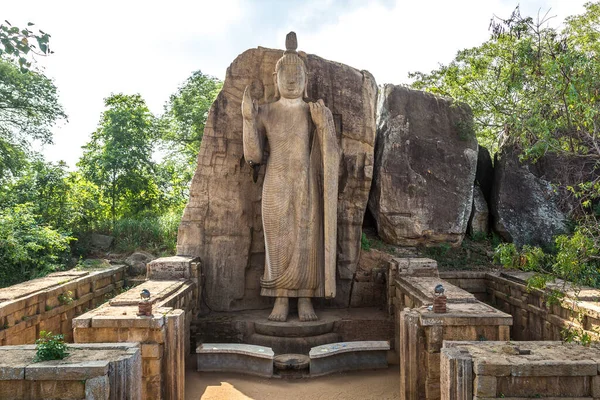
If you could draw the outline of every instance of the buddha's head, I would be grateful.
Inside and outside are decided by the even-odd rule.
[[[304,61],[297,55],[297,41],[295,32],[290,32],[286,37],[286,50],[281,58],[277,62],[274,75],[276,90],[276,94],[284,98],[293,99],[300,98],[306,96],[307,80],[307,71]]]

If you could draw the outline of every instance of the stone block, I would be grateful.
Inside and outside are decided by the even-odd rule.
[[[493,376],[479,376],[479,375],[475,377],[474,384],[474,395],[479,397],[488,398],[495,398],[497,393],[497,378]]]
[[[267,377],[273,376],[273,364],[274,354],[271,348],[261,346],[242,344],[214,344],[207,343],[199,345],[196,351],[198,371],[213,372],[235,372]]]
[[[86,400],[108,400],[110,397],[110,384],[108,376],[98,376],[100,377],[93,378],[86,380],[85,385],[85,396]]]
[[[192,264],[197,262],[197,257],[174,256],[172,257],[162,257],[152,261],[147,264],[147,280],[189,280],[192,276]]]
[[[368,369],[387,368],[388,364],[387,359],[387,352],[390,348],[389,342],[377,341],[359,341],[355,342],[347,342],[335,343],[314,347],[309,351],[310,363],[310,376],[319,376],[344,371]]]

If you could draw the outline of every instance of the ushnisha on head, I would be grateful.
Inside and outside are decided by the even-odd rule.
[[[283,55],[278,61],[276,65],[274,75],[276,91],[276,96],[291,99],[301,98],[303,95],[307,97],[306,91],[307,87],[307,70],[304,61],[298,56],[297,49],[297,38],[295,32],[289,32],[286,37],[286,50]]]

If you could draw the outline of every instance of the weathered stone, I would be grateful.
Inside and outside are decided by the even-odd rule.
[[[135,252],[125,259],[124,263],[130,267],[129,271],[129,275],[133,276],[144,275],[146,274],[147,264],[157,258],[151,254],[143,251]]]
[[[94,248],[101,250],[108,250],[112,244],[114,237],[111,236],[94,233],[91,236],[91,246]]]
[[[192,275],[192,264],[198,261],[197,259],[192,257],[173,256],[171,257],[162,257],[149,262],[147,268],[147,279],[156,280],[165,280],[190,279]]]
[[[473,206],[469,223],[469,233],[472,235],[483,234],[487,234],[489,230],[489,212],[487,203],[480,187],[475,185],[473,195]]]
[[[468,106],[401,86],[386,85],[379,95],[377,141],[375,157],[374,183],[369,201],[369,208],[377,224],[378,234],[387,242],[399,245],[432,245],[443,242],[457,246],[462,242],[471,210],[477,159],[477,143],[472,126],[472,114]]]
[[[358,341],[354,342],[345,342],[328,344],[311,348],[309,353],[310,361],[310,376],[319,376],[346,371],[367,369],[388,368],[387,355],[387,351],[391,349],[389,343],[384,341]]]
[[[552,245],[554,236],[566,231],[566,216],[559,206],[559,197],[552,187],[551,182],[538,177],[533,173],[528,165],[521,164],[514,150],[506,148],[501,153],[496,155],[495,166],[495,177],[490,206],[493,217],[494,229],[504,240],[514,242],[518,247],[527,244],[545,246]]]
[[[269,298],[261,298],[259,281],[264,269],[265,253],[261,215],[261,195],[265,168],[261,167],[258,171],[246,164],[243,157],[241,101],[245,86],[251,85],[252,96],[261,104],[273,101],[275,97],[273,74],[277,60],[282,56],[283,51],[260,48],[249,50],[237,57],[228,69],[223,88],[210,110],[198,158],[198,166],[190,188],[190,199],[184,213],[178,234],[177,253],[181,255],[198,256],[202,259],[206,280],[205,299],[213,311],[269,307]],[[375,138],[375,108],[377,88],[374,78],[368,73],[312,55],[300,54],[306,63],[309,74],[307,92],[309,101],[323,99],[326,106],[331,110],[342,152],[340,164],[338,200],[337,279],[349,281],[353,278],[360,251],[361,228],[372,179],[373,149]],[[349,293],[339,292],[337,296],[347,296],[343,302],[348,305]]]
[[[247,344],[232,344],[220,343],[217,344],[206,343],[199,345],[196,350],[197,358],[197,370],[209,372],[235,372],[268,377],[273,376],[273,364],[274,354],[272,349],[267,347]]]

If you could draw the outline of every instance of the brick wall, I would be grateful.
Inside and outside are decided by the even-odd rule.
[[[36,279],[6,288],[0,289],[0,345],[10,345],[33,344],[42,330],[64,335],[67,342],[72,341],[72,322],[73,318],[93,308],[115,296],[124,285],[125,266],[115,266],[100,270],[73,270],[54,273],[42,278]]]

